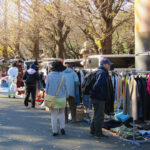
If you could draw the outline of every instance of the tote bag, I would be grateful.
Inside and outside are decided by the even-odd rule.
[[[53,109],[56,103],[56,98],[60,90],[62,83],[64,79],[64,74],[59,85],[59,87],[57,91],[55,96],[49,95],[47,94],[44,100],[45,106],[51,109]]]

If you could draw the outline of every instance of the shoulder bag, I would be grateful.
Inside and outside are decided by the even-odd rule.
[[[59,92],[64,79],[64,75],[63,75],[60,83],[55,96],[49,95],[47,94],[44,100],[45,106],[51,109],[53,109],[56,103],[56,98]]]

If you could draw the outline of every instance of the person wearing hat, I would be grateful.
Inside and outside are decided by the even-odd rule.
[[[52,134],[53,136],[57,136],[59,133],[57,121],[57,117],[59,117],[59,123],[60,131],[62,135],[65,135],[65,113],[66,101],[66,97],[68,97],[67,88],[66,77],[64,76],[64,72],[65,68],[60,61],[55,61],[57,62],[53,62],[52,65],[51,71],[48,75],[46,79],[46,93],[47,95],[56,96],[56,104],[55,104],[53,109],[51,109],[51,116],[52,130]]]
[[[94,112],[92,120],[90,127],[90,133],[97,138],[107,137],[102,132],[102,128],[104,120],[104,117],[105,103],[108,99],[109,101],[110,95],[109,79],[109,75],[108,72],[110,69],[112,64],[109,59],[108,59],[105,58],[100,61],[100,68],[99,66],[97,73],[96,71],[95,79],[96,79],[92,89],[91,88],[90,95],[91,101],[93,105],[94,109]]]
[[[31,104],[32,102],[32,108],[35,108],[35,104],[36,92],[36,81],[40,80],[39,79],[39,75],[38,73],[35,69],[35,65],[33,64],[31,64],[29,69],[25,72],[23,76],[23,80],[25,80],[26,92],[24,103],[24,104],[27,108],[28,104],[28,103],[30,95],[31,94],[32,99]]]

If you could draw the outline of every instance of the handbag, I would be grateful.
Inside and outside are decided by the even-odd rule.
[[[56,98],[60,90],[62,83],[64,79],[64,74],[63,76],[60,83],[55,96],[49,95],[47,94],[44,100],[45,106],[51,109],[53,109],[56,103]]]

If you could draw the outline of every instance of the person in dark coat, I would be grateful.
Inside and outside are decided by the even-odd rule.
[[[104,121],[105,101],[109,100],[110,96],[109,77],[108,70],[110,70],[112,64],[109,59],[102,59],[100,63],[101,64],[96,73],[95,77],[96,81],[93,86],[93,87],[90,92],[91,102],[93,104],[94,110],[93,118],[90,127],[90,133],[96,137],[98,138],[105,137],[107,136],[102,133],[102,128]]]
[[[28,104],[28,103],[30,95],[31,93],[32,99],[31,104],[32,102],[32,108],[35,108],[35,104],[36,92],[36,83],[39,79],[39,75],[37,71],[35,69],[35,65],[33,64],[31,64],[29,69],[27,70],[23,76],[23,80],[25,80],[26,92],[24,103],[24,104],[27,108]]]

